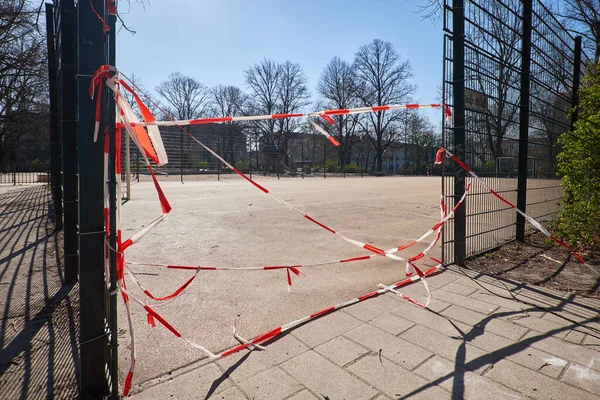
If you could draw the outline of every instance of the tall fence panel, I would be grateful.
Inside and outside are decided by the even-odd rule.
[[[507,0],[460,1],[444,0],[444,100],[460,116],[464,111],[464,123],[455,118],[454,126],[444,125],[443,144],[458,155],[499,193],[535,218],[548,221],[558,210],[562,192],[556,172],[556,157],[560,149],[557,143],[558,137],[570,128],[568,112],[572,105],[575,53],[575,40],[540,0]],[[517,216],[512,208],[501,202],[485,189],[474,185],[467,196],[464,215],[457,214],[449,224],[443,239],[444,259],[446,263],[464,263],[464,258],[483,252],[520,237]],[[446,200],[452,203],[462,189],[456,165],[447,161],[443,173],[443,190]],[[520,174],[522,191],[517,189]],[[464,36],[458,29],[464,25]],[[463,97],[458,96],[464,84]],[[476,184],[470,177],[465,181]]]

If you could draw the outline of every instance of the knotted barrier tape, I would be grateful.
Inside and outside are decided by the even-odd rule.
[[[330,123],[334,122],[331,116],[338,115],[366,113],[402,109],[443,108],[446,118],[452,117],[448,106],[439,104],[420,105],[414,104],[367,107],[338,110],[326,110],[305,114],[277,114],[257,116],[211,118],[181,121],[157,121],[133,88],[119,78],[119,72],[113,67],[103,66],[95,73],[90,86],[90,96],[97,95],[96,112],[95,141],[99,130],[100,112],[99,99],[104,79],[114,94],[117,107],[116,133],[120,136],[120,129],[124,128],[140,150],[150,171],[160,203],[162,214],[141,230],[123,242],[120,229],[120,202],[115,210],[108,210],[108,202],[105,198],[105,217],[108,239],[108,216],[110,212],[117,212],[117,249],[111,249],[117,252],[117,284],[126,306],[130,330],[131,350],[131,363],[122,394],[128,395],[136,361],[129,298],[133,300],[145,309],[150,324],[154,326],[157,321],[179,338],[213,358],[223,357],[244,349],[262,349],[261,344],[288,330],[341,308],[387,292],[391,292],[420,307],[427,307],[432,296],[425,277],[440,270],[442,262],[430,257],[439,264],[424,272],[414,264],[424,258],[429,250],[438,243],[444,223],[453,216],[458,207],[462,204],[471,185],[467,184],[462,196],[449,213],[442,197],[440,201],[440,212],[441,220],[418,239],[407,244],[386,250],[348,237],[306,214],[268,190],[232,166],[219,155],[184,129],[182,125],[286,118],[307,117],[312,125],[335,145],[340,144],[310,118],[319,117]],[[128,262],[133,265],[163,266],[169,269],[186,269],[195,270],[194,275],[172,293],[165,296],[156,296],[143,287],[135,275],[125,264],[124,251],[130,246],[136,243],[146,234],[166,218],[171,209],[151,166],[150,160],[161,166],[168,161],[158,126],[178,126],[197,143],[233,171],[279,203],[325,230],[356,246],[369,251],[374,254],[318,263],[287,266],[240,267],[217,267],[185,266]],[[380,289],[276,328],[251,340],[247,340],[239,335],[234,321],[233,334],[241,344],[218,354],[211,353],[206,347],[186,339],[152,307],[174,300],[192,285],[200,270],[285,270],[289,290],[292,284],[291,273],[300,276],[300,268],[365,260],[381,255],[398,261],[406,261],[406,274],[409,278],[391,285],[380,284]],[[516,210],[538,229],[570,251],[581,261],[591,269],[581,256],[561,241],[554,237],[539,223],[518,209],[491,188],[459,159],[445,149],[441,149],[436,156],[436,163],[440,163],[444,152],[485,186],[493,195]],[[401,293],[397,289],[416,280],[422,280],[427,293],[427,301],[423,303]],[[394,254],[413,246],[436,232],[434,238],[425,250],[412,257],[404,258]],[[152,305],[135,297],[127,289],[124,274],[126,270],[146,297],[160,303]],[[131,93],[144,121],[140,121],[123,95],[121,89]],[[108,178],[108,140],[105,144],[105,178]],[[114,174],[120,174],[120,162],[116,163]],[[119,197],[121,192],[120,182],[117,188]],[[120,140],[116,140],[118,152]],[[108,188],[106,184],[105,189],[107,199]],[[108,246],[106,257],[108,263]],[[134,88],[139,89],[131,82]]]

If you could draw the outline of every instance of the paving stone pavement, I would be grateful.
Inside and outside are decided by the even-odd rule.
[[[245,352],[214,362],[205,359],[162,377],[144,382],[132,389],[132,399],[281,399],[294,400],[317,399],[499,399],[600,399],[600,301],[557,292],[543,288],[498,279],[453,266],[429,279],[433,298],[430,310],[422,309],[391,293],[349,307],[298,328],[267,345],[265,351]],[[417,282],[403,292],[423,300],[423,288]]]

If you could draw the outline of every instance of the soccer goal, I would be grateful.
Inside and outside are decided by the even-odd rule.
[[[504,156],[496,158],[495,169],[496,177],[511,177],[516,178],[518,175],[518,157],[512,156]],[[535,178],[537,173],[537,159],[534,157],[528,157],[527,164],[527,176],[530,177]]]

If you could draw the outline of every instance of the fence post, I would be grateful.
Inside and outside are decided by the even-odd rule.
[[[517,194],[517,208],[523,212],[526,212],[527,196],[528,162],[528,148],[530,88],[530,71],[531,49],[532,21],[532,0],[523,0],[523,13],[522,17],[523,25],[521,53],[520,110],[520,115],[519,122],[520,126],[519,133],[518,173]],[[516,239],[522,243],[525,239],[525,219],[521,214],[517,214],[516,233]]]
[[[573,84],[572,106],[573,110],[571,117],[571,129],[574,129],[574,125],[577,120],[578,116],[578,110],[579,102],[578,93],[580,84],[581,68],[582,41],[582,36],[578,36],[575,38],[574,61]]]
[[[78,73],[77,82],[78,104],[78,138],[80,195],[79,202],[79,244],[81,268],[80,275],[80,357],[81,370],[80,379],[81,397],[86,398],[99,398],[106,394],[108,388],[107,365],[109,359],[107,337],[107,294],[105,276],[104,189],[104,130],[100,129],[97,142],[93,141],[95,114],[95,100],[91,99],[88,90],[92,74],[102,65],[106,64],[104,44],[104,34],[92,7],[104,16],[105,0],[92,0],[92,3],[84,1],[78,3],[77,12],[77,45]],[[66,212],[65,208],[65,233],[67,227]],[[105,106],[102,110],[105,116],[108,110]],[[76,12],[73,7],[70,12]]]
[[[47,46],[48,52],[49,93],[50,101],[50,171],[51,169],[50,179],[53,202],[55,230],[59,231],[63,229],[62,210],[62,195],[60,183],[61,176],[60,163],[60,143],[58,135],[58,102],[57,83],[56,60],[54,28],[54,8],[52,4],[46,3],[45,7],[46,13]]]
[[[323,166],[324,180],[326,177],[326,142],[324,142],[323,151]]]
[[[183,180],[183,137],[184,133],[182,130],[180,137],[180,179],[182,184],[184,183]]]
[[[301,144],[301,157],[302,163],[301,161],[302,175],[302,179],[304,179],[304,145],[304,141],[302,141]]]
[[[60,48],[61,54],[61,108],[60,125],[62,141],[62,176],[64,223],[64,255],[65,279],[68,283],[77,281],[78,265],[78,239],[77,235],[78,217],[78,174],[76,137],[77,131],[76,76],[77,72],[76,57],[76,31],[75,8],[73,0],[67,1],[62,0],[60,4],[61,33],[61,44]]]
[[[459,159],[464,160],[465,146],[465,79],[464,68],[465,58],[464,54],[465,38],[465,19],[464,0],[453,0],[452,7],[453,19],[453,78],[452,76],[454,114],[453,141],[453,152]],[[464,266],[466,257],[466,201],[455,211],[454,224],[454,261],[457,265]],[[454,204],[458,203],[464,192],[465,188],[465,171],[457,166],[454,170]]]
[[[117,198],[117,179],[120,179],[121,170],[117,171],[117,146],[122,149],[122,141],[117,142],[117,132],[116,123],[116,107],[115,100],[110,91],[106,90],[106,100],[105,104],[107,116],[107,123],[111,134],[109,138],[109,202],[111,211],[110,216],[110,235],[109,242],[112,249],[117,249],[117,202],[122,200]],[[119,400],[118,340],[117,289],[117,254],[115,250],[109,252],[110,274],[109,324],[111,333],[110,340],[110,384],[111,400]],[[108,56],[108,64],[116,67],[116,0],[106,0],[105,14],[110,28],[105,46]]]

